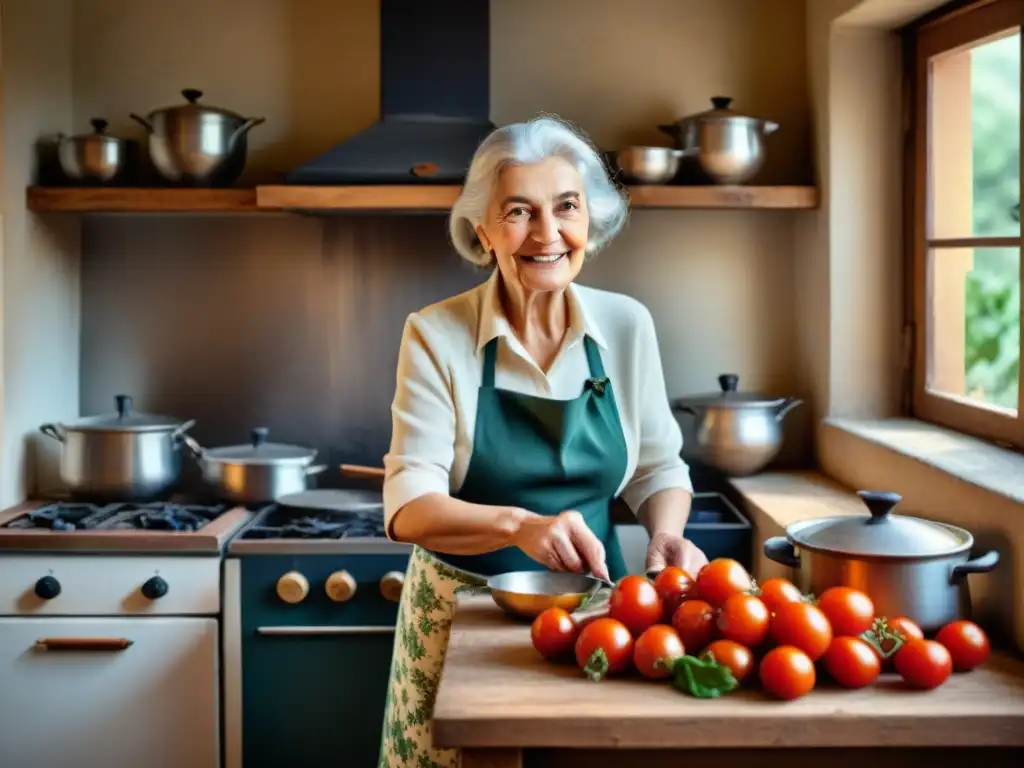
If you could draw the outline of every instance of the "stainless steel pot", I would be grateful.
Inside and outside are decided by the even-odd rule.
[[[681,119],[669,125],[660,125],[659,129],[673,137],[678,149],[694,153],[701,170],[716,184],[741,184],[752,178],[762,167],[765,155],[764,137],[779,129],[778,123],[745,116],[730,109],[731,97],[716,96],[711,99],[713,106],[711,110]]]
[[[718,378],[722,392],[678,399],[672,404],[675,410],[692,414],[695,419],[695,437],[684,445],[684,455],[731,476],[745,476],[758,472],[776,457],[782,446],[783,435],[781,423],[786,414],[803,402],[795,397],[781,398],[738,392],[738,376],[734,374],[722,374]]]
[[[60,472],[61,479],[73,495],[110,501],[145,500],[160,497],[172,489],[178,481],[181,467],[180,449],[186,433],[196,422],[133,412],[131,396],[116,395],[116,413],[88,417],[69,424],[49,423],[39,426],[41,432],[61,443]]]
[[[250,444],[209,449],[201,447],[191,436],[184,439],[199,464],[204,482],[221,498],[238,503],[258,503],[274,501],[283,496],[308,490],[308,477],[325,471],[326,465],[311,466],[317,451],[304,447],[266,442],[270,431],[263,427],[253,428]]]
[[[626,180],[646,184],[666,184],[675,178],[679,170],[680,160],[688,154],[682,150],[662,147],[640,146],[629,146],[621,149],[613,153],[614,161]]]
[[[993,549],[972,560],[973,536],[959,527],[892,513],[902,498],[896,493],[857,491],[870,513],[866,515],[846,515],[801,521],[787,527],[785,536],[769,538],[764,545],[764,554],[772,560],[795,569],[795,581],[802,591],[818,594],[833,586],[849,586],[865,592],[873,601],[876,615],[886,617],[906,616],[916,622],[925,633],[936,631],[951,620],[970,618],[971,607],[967,575],[992,571],[999,562],[999,552]]]
[[[106,183],[113,180],[126,169],[129,141],[106,135],[108,122],[100,118],[94,118],[90,121],[94,129],[93,133],[68,137],[63,134],[58,134],[57,154],[60,166],[64,174],[71,180]]]
[[[145,117],[132,113],[130,117],[143,125],[148,131],[149,155],[158,173],[168,181],[206,186],[228,185],[236,181],[244,168],[247,151],[247,134],[250,129],[264,122],[265,118],[245,118],[229,110],[198,104],[203,92],[187,88],[182,93],[188,103],[182,105],[155,110]]]

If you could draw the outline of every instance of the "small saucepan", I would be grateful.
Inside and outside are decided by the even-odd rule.
[[[222,499],[238,503],[261,503],[274,501],[285,495],[307,491],[309,477],[326,471],[326,465],[311,465],[317,454],[316,449],[268,442],[269,430],[263,426],[252,429],[250,443],[245,445],[211,448],[202,448],[192,437],[184,436],[185,443],[199,464],[205,484]]]

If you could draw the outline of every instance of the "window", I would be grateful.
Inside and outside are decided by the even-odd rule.
[[[919,418],[1024,449],[1024,392],[1020,379],[1022,270],[1020,209],[1021,147],[1021,26],[1024,21],[1024,0],[991,0],[967,4],[920,21],[905,32],[910,114],[906,176],[907,249],[911,257],[908,301],[912,309],[913,412]]]

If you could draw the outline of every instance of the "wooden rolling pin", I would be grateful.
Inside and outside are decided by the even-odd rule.
[[[383,479],[385,475],[385,470],[380,467],[372,467],[359,465],[345,464],[341,464],[340,469],[343,474],[353,477],[371,478],[378,479]]]

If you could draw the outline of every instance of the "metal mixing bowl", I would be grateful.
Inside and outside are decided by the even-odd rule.
[[[615,164],[627,180],[647,184],[666,184],[673,180],[679,171],[680,160],[689,153],[679,149],[648,146],[631,146],[620,149],[614,153]]]
[[[529,571],[517,571],[489,577],[487,587],[495,603],[508,613],[526,618],[534,618],[548,608],[558,607],[571,613],[580,607],[587,598],[591,597],[604,586],[613,586],[609,583],[592,576],[565,572]]]

